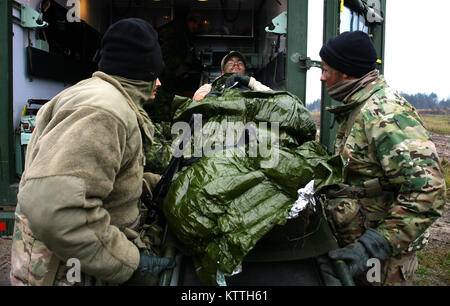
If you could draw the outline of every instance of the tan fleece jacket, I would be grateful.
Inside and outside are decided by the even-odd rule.
[[[137,107],[118,80],[101,72],[95,72],[92,78],[83,81],[62,92],[41,108],[37,117],[37,125],[27,150],[25,171],[21,180],[18,197],[18,211],[28,219],[29,227],[36,238],[41,241],[64,262],[71,258],[80,259],[82,272],[109,283],[123,283],[129,279],[139,264],[139,252],[136,246],[126,238],[122,230],[135,222],[139,213],[137,205],[142,190],[143,164],[144,159],[140,126],[144,121],[140,115]],[[147,128],[142,134],[146,141],[152,136]],[[145,91],[145,95],[152,91],[152,87]]]

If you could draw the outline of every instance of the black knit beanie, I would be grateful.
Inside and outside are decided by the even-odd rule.
[[[337,70],[350,76],[357,77],[359,78],[376,68],[376,63],[378,58],[376,50],[371,40],[367,34],[361,31],[354,32],[345,32],[329,40],[322,48],[320,52],[320,56],[328,65]]]
[[[164,64],[157,34],[152,25],[141,19],[133,18],[123,19],[115,23],[108,28],[103,37],[101,43],[101,57],[99,70],[108,74],[115,75],[135,80],[152,81],[156,79],[164,68]]]

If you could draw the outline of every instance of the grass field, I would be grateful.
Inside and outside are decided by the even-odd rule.
[[[441,134],[450,135],[450,116],[448,115],[422,115],[425,124],[428,129],[433,132]]]
[[[422,117],[426,126],[429,131],[439,134],[449,136],[450,134],[450,116],[447,112],[441,115],[434,113],[436,114],[422,114]],[[446,183],[447,186],[450,186],[450,161],[443,156],[448,156],[447,152],[437,152],[440,154],[442,165],[444,171]]]
[[[448,247],[443,247],[441,246],[437,247],[430,243],[426,248],[422,250],[417,253],[419,264],[419,266],[415,274],[414,285],[423,286],[443,286],[441,285],[450,286],[450,251]]]

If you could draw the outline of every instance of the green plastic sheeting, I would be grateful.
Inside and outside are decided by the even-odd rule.
[[[225,89],[222,95],[217,97],[208,97],[200,101],[193,101],[190,99],[177,96],[174,100],[173,104],[177,106],[174,116],[174,122],[181,121],[188,122],[193,114],[201,114],[203,119],[204,125],[203,124],[204,137],[208,138],[208,132],[210,137],[216,134],[209,126],[214,126],[218,124],[228,123],[231,122],[246,124],[253,123],[258,125],[261,123],[267,123],[269,128],[275,123],[279,123],[279,142],[281,147],[289,147],[294,148],[307,141],[314,140],[316,135],[316,129],[314,121],[311,115],[300,100],[295,96],[288,92],[263,92],[241,91],[233,89]]]
[[[180,172],[173,182],[164,202],[163,210],[171,231],[178,239],[192,257],[200,280],[207,285],[218,285],[222,276],[230,276],[248,253],[262,237],[277,225],[286,224],[290,209],[298,197],[297,191],[315,178],[316,187],[343,182],[343,163],[341,157],[329,157],[322,145],[314,141],[316,131],[313,119],[299,99],[287,92],[255,92],[226,89],[221,95],[208,97],[200,103],[177,96],[173,103],[179,107],[175,112],[175,121],[188,121],[193,114],[203,114],[202,135],[204,141],[216,137],[229,122],[247,124],[253,122],[257,137],[245,145],[220,149],[220,141],[213,151],[200,158],[196,163]],[[279,140],[273,139],[276,135],[272,123],[279,123]],[[256,156],[249,156],[252,146],[258,148]],[[260,147],[263,143],[265,148],[264,154]],[[259,124],[267,122],[266,126]]]

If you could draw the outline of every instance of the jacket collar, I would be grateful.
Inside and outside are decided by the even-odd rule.
[[[380,76],[377,80],[369,84],[364,88],[352,95],[346,104],[342,104],[337,106],[327,107],[326,110],[339,117],[345,117],[350,114],[352,110],[353,110],[368,99],[376,92],[380,90],[386,86],[386,82],[383,76]]]
[[[153,142],[154,128],[148,115],[143,108],[143,101],[145,97],[149,97],[154,87],[154,82],[137,81],[125,79],[120,77],[112,76],[100,71],[93,73],[93,77],[97,77],[111,84],[119,90],[125,97],[129,105],[136,115],[137,120],[145,141],[145,145],[150,146]],[[134,82],[139,82],[138,86],[132,86]]]

